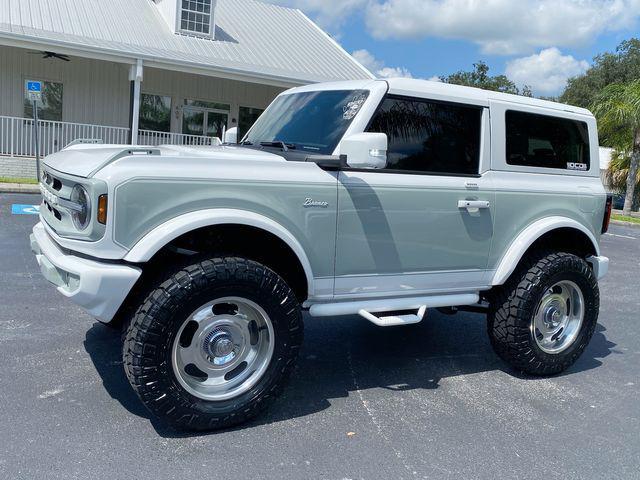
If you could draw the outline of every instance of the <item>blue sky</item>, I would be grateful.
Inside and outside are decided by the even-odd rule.
[[[557,95],[561,92],[568,78],[584,72],[598,53],[613,50],[622,40],[635,36],[640,37],[640,0],[267,0],[273,3],[299,8],[337,39],[343,47],[379,76],[410,76],[427,79],[446,75],[462,69],[469,70],[477,60],[486,60],[493,74],[504,73],[519,85],[529,84],[537,95]]]

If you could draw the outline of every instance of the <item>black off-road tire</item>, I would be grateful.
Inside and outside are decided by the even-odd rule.
[[[583,259],[573,254],[558,252],[539,252],[526,258],[505,284],[491,292],[488,316],[488,332],[493,349],[504,360],[518,370],[529,374],[541,376],[557,374],[567,369],[580,357],[593,335],[597,322],[599,310],[599,290],[597,280],[588,263]],[[569,280],[579,286],[584,298],[584,318],[579,332],[574,342],[564,351],[551,354],[545,352],[538,345],[533,335],[531,326],[540,301],[547,290],[560,280]]]
[[[163,419],[175,428],[185,430],[211,430],[229,427],[247,421],[265,409],[279,394],[296,361],[303,338],[303,325],[300,305],[294,293],[281,277],[264,265],[248,259],[235,257],[224,257],[197,261],[188,266],[179,268],[148,295],[138,308],[125,331],[123,349],[124,369],[131,385],[146,407],[155,415]],[[260,380],[247,391],[233,398],[222,401],[207,401],[192,395],[180,385],[172,366],[172,348],[174,340],[183,323],[195,309],[215,299],[230,296],[241,296],[258,304],[269,316],[274,329],[275,345],[270,363]]]

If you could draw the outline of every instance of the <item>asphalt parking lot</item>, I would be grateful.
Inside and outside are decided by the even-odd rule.
[[[0,479],[145,478],[251,478],[376,479],[388,478],[481,479],[585,478],[640,479],[640,228],[613,226],[602,242],[603,253],[611,258],[611,271],[601,284],[602,310],[596,334],[582,358],[566,374],[546,379],[524,377],[513,373],[494,355],[488,342],[483,315],[462,313],[450,317],[431,310],[423,324],[383,330],[357,317],[306,319],[306,337],[299,364],[286,391],[265,416],[234,430],[188,436],[170,430],[147,414],[126,381],[121,365],[119,334],[99,324],[61,296],[41,276],[28,244],[28,235],[37,215],[11,215],[11,205],[39,203],[37,195],[0,195]]]

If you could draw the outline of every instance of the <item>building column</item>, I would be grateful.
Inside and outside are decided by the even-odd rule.
[[[141,89],[141,83],[143,79],[143,61],[139,58],[135,65],[130,65],[129,79],[131,83],[130,119],[129,125],[130,131],[130,145],[137,145],[138,140],[140,105]]]

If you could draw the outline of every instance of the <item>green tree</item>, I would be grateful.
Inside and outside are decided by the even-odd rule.
[[[621,42],[614,52],[607,52],[594,57],[592,66],[583,75],[569,79],[564,92],[560,97],[561,102],[587,108],[591,106],[601,91],[608,85],[615,83],[627,83],[640,78],[640,39],[634,38]]]
[[[626,180],[626,186],[625,201],[623,210],[625,214],[629,214],[632,209],[640,161],[640,79],[626,84],[612,84],[604,88],[596,98],[591,108],[598,119],[600,131],[604,139],[609,141],[610,145],[620,152],[631,151],[630,157],[629,168]]]
[[[495,91],[531,97],[533,96],[532,92],[529,86],[525,86],[520,90],[515,83],[510,80],[504,75],[493,76],[489,75],[489,67],[483,60],[473,64],[474,69],[471,71],[459,71],[442,79],[445,83],[475,87]]]

